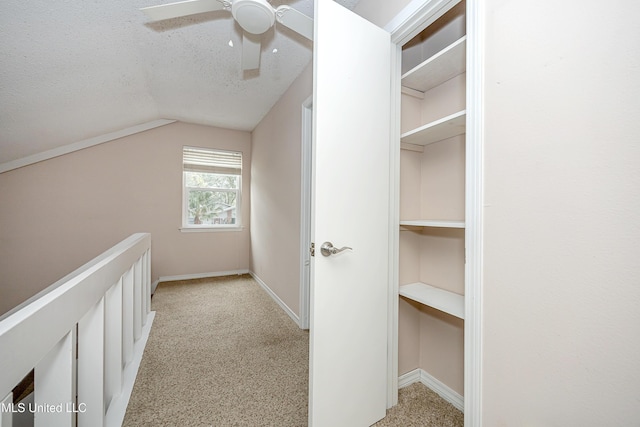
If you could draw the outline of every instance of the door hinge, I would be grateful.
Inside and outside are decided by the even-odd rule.
[[[311,256],[315,256],[315,243],[313,242],[311,243],[310,252]]]

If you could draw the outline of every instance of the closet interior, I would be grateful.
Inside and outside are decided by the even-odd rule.
[[[462,0],[402,47],[401,150],[400,156],[399,299],[398,371],[400,375],[400,387],[408,376],[441,390],[441,394],[457,407],[463,410],[464,372],[465,206],[466,36],[466,3]]]

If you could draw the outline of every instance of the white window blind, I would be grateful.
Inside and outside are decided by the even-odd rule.
[[[235,175],[241,175],[242,167],[242,154],[237,152],[201,149],[192,147],[183,147],[183,167],[184,171],[213,173]]]

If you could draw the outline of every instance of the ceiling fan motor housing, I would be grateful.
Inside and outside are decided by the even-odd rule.
[[[275,24],[275,12],[272,6],[265,0],[234,0],[231,11],[234,18],[245,31],[254,34],[261,34],[265,32]]]

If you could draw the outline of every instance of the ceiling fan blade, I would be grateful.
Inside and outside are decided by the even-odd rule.
[[[313,40],[313,32],[314,30],[313,19],[309,17],[297,10],[283,4],[276,9],[276,16],[278,21],[282,24],[310,40]]]
[[[144,8],[139,10],[143,11],[152,21],[156,21],[180,17],[206,12],[221,10],[225,8],[225,3],[221,0],[189,0]]]
[[[249,70],[258,69],[260,65],[261,44],[260,40],[260,36],[249,34],[247,32],[243,32],[242,51],[242,70]]]

